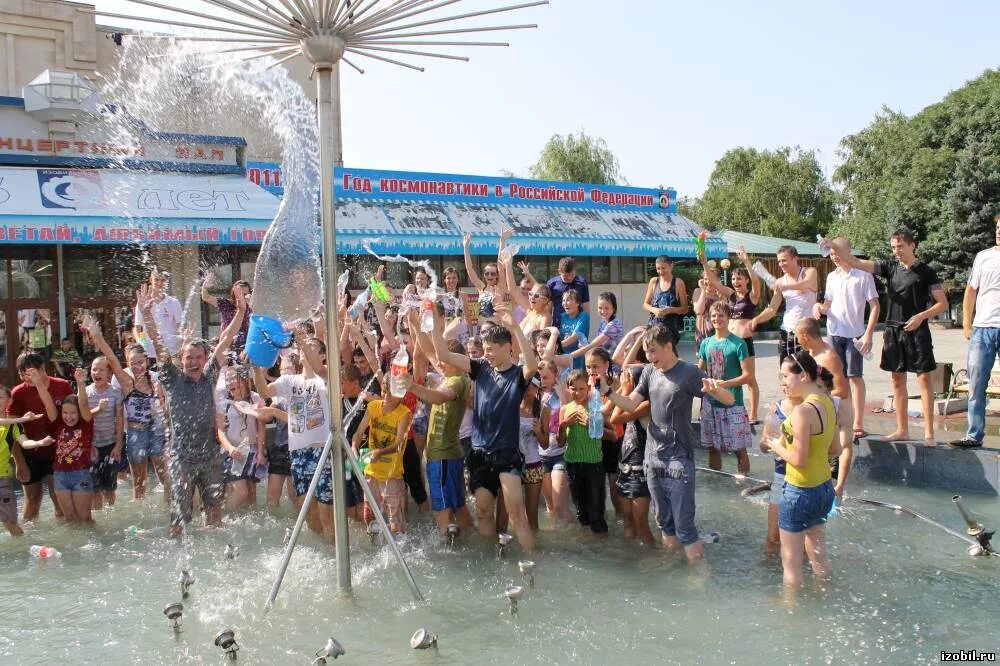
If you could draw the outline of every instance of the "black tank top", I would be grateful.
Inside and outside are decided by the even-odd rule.
[[[738,320],[751,320],[755,315],[756,307],[750,297],[749,293],[742,297],[738,297],[735,292],[729,297],[731,313],[731,319]]]

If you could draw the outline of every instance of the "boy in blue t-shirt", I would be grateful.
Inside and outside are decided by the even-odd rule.
[[[582,309],[579,292],[574,289],[567,289],[562,296],[562,303],[564,311],[559,319],[560,337],[564,353],[571,354],[582,346],[587,346],[590,327],[589,313]],[[573,359],[573,369],[580,370],[585,369],[585,359],[581,356]]]
[[[709,446],[709,466],[716,470],[722,469],[721,450],[736,452],[739,473],[748,475],[750,468],[748,450],[752,444],[752,433],[747,412],[744,405],[742,386],[753,379],[753,370],[747,347],[743,339],[729,332],[730,306],[726,301],[716,301],[709,309],[710,320],[716,334],[701,341],[698,365],[713,379],[718,380],[718,387],[727,389],[734,397],[733,406],[725,406],[709,395],[702,401],[700,437],[702,445]]]

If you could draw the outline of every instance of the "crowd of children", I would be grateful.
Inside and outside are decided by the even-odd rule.
[[[694,302],[702,322],[694,364],[680,358],[677,349],[680,319],[688,310],[688,296],[668,257],[659,257],[644,302],[649,321],[625,332],[614,293],[599,293],[596,309],[601,321],[590,338],[589,287],[566,257],[548,284],[536,283],[525,261],[518,264],[524,277],[515,283],[513,252],[503,250],[511,232],[502,233],[498,259],[477,275],[467,260],[470,279],[480,292],[478,324],[466,318],[455,268],[444,271],[444,288],[437,291],[427,270],[417,269],[401,303],[375,298],[356,302],[344,291],[339,305],[343,434],[363,463],[365,480],[394,534],[406,533],[408,512],[430,510],[443,538],[452,524],[490,538],[509,527],[526,553],[533,550],[542,508],[556,521],[577,522],[599,536],[608,532],[608,499],[624,525],[624,537],[653,545],[652,517],[666,549],[682,549],[693,564],[703,559],[703,543],[695,523],[695,442],[691,427],[693,399],[700,399],[700,443],[709,449],[709,466],[720,470],[723,450],[735,454],[738,472],[748,474],[759,400],[753,341],[761,292],[759,275],[741,266],[728,287],[707,263]],[[69,381],[48,375],[43,357],[28,351],[16,361],[22,382],[11,391],[0,386],[0,521],[11,534],[19,534],[14,477],[24,486],[24,522],[36,520],[46,483],[60,519],[89,522],[95,509],[114,505],[118,479],[127,464],[134,501],[146,497],[151,467],[170,507],[170,534],[179,537],[198,507],[209,525],[257,503],[257,483],[266,483],[266,506],[277,507],[285,493],[301,508],[332,425],[323,315],[294,327],[294,344],[273,368],[251,367],[243,354],[253,285],[238,281],[227,299],[202,295],[222,312],[223,328],[215,346],[185,335],[168,304],[162,275],[155,273],[137,292],[136,321],[145,324],[139,337],[148,343],[116,350],[107,343],[94,317],[82,323],[101,355]],[[798,267],[793,247],[778,254],[784,275],[775,282],[772,310],[784,299],[780,383],[788,398],[768,411],[760,448],[776,455],[766,549],[781,552],[788,585],[800,583],[802,554],[807,551],[817,575],[829,575],[822,530],[835,496],[842,497],[857,428],[848,376],[860,376],[860,361],[825,343],[811,314],[816,299],[815,271]],[[334,541],[334,502],[343,501],[353,521],[374,520],[358,480],[346,473],[346,496],[334,498],[334,471],[326,460],[306,522],[329,542]],[[423,326],[413,302],[433,302],[433,326]],[[854,261],[844,245],[837,245],[844,265]],[[406,372],[387,373],[402,357]]]

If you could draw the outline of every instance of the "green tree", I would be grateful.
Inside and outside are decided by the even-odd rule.
[[[577,134],[553,135],[545,145],[536,163],[530,167],[530,173],[533,178],[542,180],[565,181],[614,185],[622,181],[618,160],[609,148],[603,138],[590,137],[581,130]]]
[[[814,240],[816,233],[825,233],[835,219],[835,196],[821,169],[814,152],[787,147],[772,151],[759,151],[753,148],[739,147],[728,151],[717,161],[704,195],[688,208],[697,222],[713,230],[730,230],[802,240]]]
[[[834,230],[849,237],[860,252],[883,257],[889,254],[888,237],[896,229],[908,229],[921,241],[920,256],[947,276],[964,280],[968,267],[963,265],[977,249],[972,230],[963,219],[973,215],[973,205],[977,191],[990,192],[994,159],[1000,155],[1000,70],[990,70],[912,117],[884,108],[868,127],[841,140],[841,163],[833,177],[841,187],[842,216]],[[955,196],[967,203],[957,208]]]

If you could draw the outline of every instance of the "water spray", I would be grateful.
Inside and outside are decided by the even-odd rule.
[[[377,546],[379,536],[381,531],[378,523],[374,521],[368,523],[366,528],[366,532],[369,538],[370,543],[373,547]]]
[[[449,550],[453,550],[455,548],[456,540],[460,532],[460,528],[458,524],[454,523],[449,523],[447,526],[447,542]]]
[[[961,515],[967,526],[967,534],[977,541],[968,548],[969,555],[976,556],[989,555],[994,553],[991,543],[991,539],[996,531],[987,531],[982,524],[977,521],[965,507],[963,503],[961,495],[956,495],[951,499]]]
[[[235,560],[239,555],[239,546],[232,544],[227,544],[225,548],[225,558],[231,560]]]

